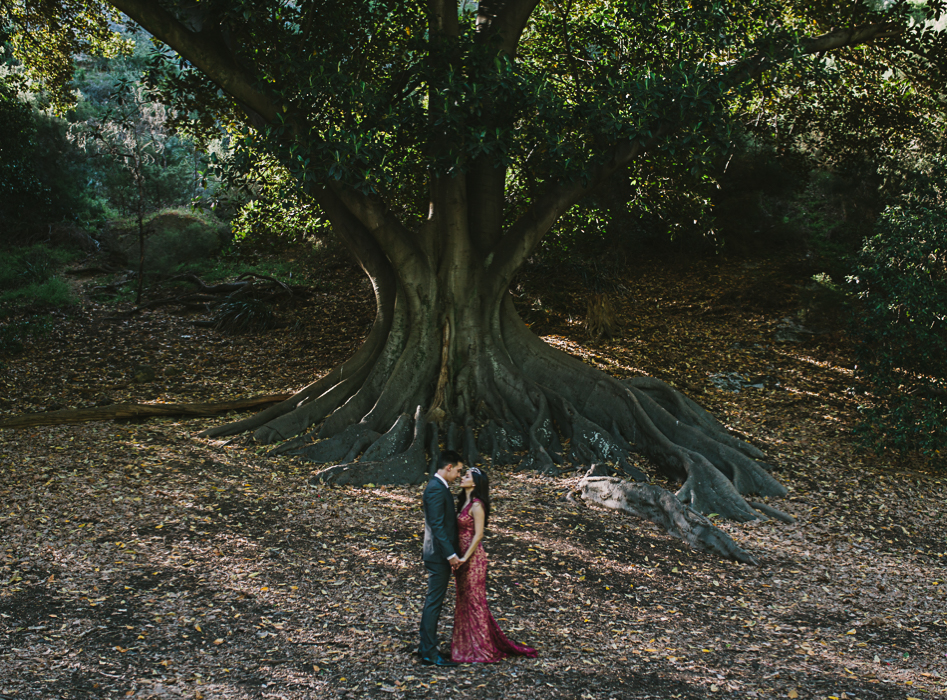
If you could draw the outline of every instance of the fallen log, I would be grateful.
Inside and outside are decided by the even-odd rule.
[[[41,413],[24,414],[0,419],[0,428],[18,428],[123,419],[169,416],[203,417],[215,415],[229,411],[238,411],[278,402],[291,398],[293,393],[267,395],[225,402],[183,404],[137,404],[129,403],[79,409],[65,409]]]
[[[176,281],[186,281],[196,286],[195,290],[146,302],[124,313],[135,314],[143,310],[170,305],[189,305],[199,303],[210,305],[217,305],[250,294],[254,294],[263,301],[268,301],[284,294],[292,297],[296,295],[307,296],[312,292],[309,287],[302,285],[289,285],[273,277],[251,273],[244,273],[234,282],[209,285],[192,273],[187,273],[164,280],[165,284]],[[256,285],[253,280],[260,280],[266,284]],[[261,293],[273,289],[269,294],[261,297]]]

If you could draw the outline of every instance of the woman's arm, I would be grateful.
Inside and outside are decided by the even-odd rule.
[[[474,521],[474,536],[466,552],[461,560],[462,564],[467,562],[474,553],[478,545],[483,538],[484,534],[485,513],[483,507],[479,501],[475,501],[471,507],[470,511]]]

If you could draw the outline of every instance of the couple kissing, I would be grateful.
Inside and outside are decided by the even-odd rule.
[[[486,473],[477,467],[466,469],[460,455],[453,451],[444,451],[438,462],[438,469],[429,482],[423,494],[424,527],[423,556],[428,578],[428,588],[420,625],[420,642],[418,651],[422,664],[448,666],[472,662],[493,663],[513,654],[536,658],[537,650],[510,642],[499,627],[489,610],[486,598],[487,555],[481,544],[490,514],[489,481]],[[451,573],[456,578],[456,603],[450,657],[441,656],[437,646],[437,625]],[[459,478],[461,490],[455,507],[449,485]]]

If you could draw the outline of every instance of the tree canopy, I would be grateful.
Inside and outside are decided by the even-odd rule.
[[[742,494],[779,495],[786,492],[757,461],[763,454],[727,433],[711,416],[663,382],[643,377],[618,381],[542,344],[520,320],[506,292],[513,276],[565,212],[612,177],[647,178],[658,168],[682,177],[700,177],[730,145],[735,116],[843,89],[849,94],[912,95],[911,105],[940,106],[945,77],[944,1],[873,0],[846,5],[794,1],[670,2],[499,1],[225,2],[118,0],[107,5],[71,1],[3,6],[15,27],[53,38],[49,55],[21,37],[13,45],[50,86],[64,84],[63,56],[105,43],[107,20],[119,11],[155,38],[151,82],[180,113],[202,118],[204,128],[224,129],[244,153],[260,154],[285,168],[315,202],[373,282],[378,311],[371,334],[355,356],[284,403],[214,434],[253,429],[256,439],[267,443],[303,435],[282,445],[330,466],[321,478],[351,483],[416,481],[425,477],[427,454],[439,450],[441,435],[472,462],[483,456],[555,473],[569,463],[607,463],[636,477],[626,458],[631,450],[642,451],[683,484],[677,497],[695,509],[744,520],[764,517],[771,509],[743,500]]]
[[[833,3],[737,2],[483,2],[365,2],[167,3],[123,2],[102,5],[84,2],[5,3],[15,52],[64,101],[72,56],[79,51],[115,50],[107,24],[123,12],[164,44],[163,61],[156,60],[154,77],[178,103],[213,113],[249,143],[281,157],[301,181],[338,184],[398,200],[407,178],[429,172],[465,172],[484,159],[514,172],[516,185],[507,217],[512,218],[548,188],[597,183],[621,145],[666,154],[699,170],[717,150],[728,147],[733,113],[790,94],[803,111],[807,98],[847,92],[910,100],[913,114],[942,99],[944,32],[939,30],[943,2],[865,2],[842,8]],[[422,218],[429,211],[424,201],[412,203]]]

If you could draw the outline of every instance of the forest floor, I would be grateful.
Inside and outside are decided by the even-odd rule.
[[[91,423],[0,432],[0,699],[55,698],[764,698],[897,699],[947,696],[947,556],[944,475],[923,462],[859,452],[851,432],[858,414],[851,345],[809,285],[811,270],[793,260],[718,259],[681,264],[630,264],[617,310],[625,325],[623,338],[590,343],[582,329],[583,298],[577,281],[558,278],[556,289],[543,288],[540,273],[523,275],[518,292],[524,314],[543,338],[616,375],[652,374],[682,389],[763,451],[789,495],[771,503],[796,517],[796,523],[717,523],[762,564],[752,568],[692,550],[645,522],[563,500],[574,481],[491,467],[495,512],[485,543],[491,561],[489,593],[493,614],[512,639],[537,647],[540,657],[445,669],[419,665],[413,650],[425,586],[420,556],[423,517],[417,487],[338,488],[310,486],[314,466],[245,442],[203,439],[197,433],[226,418]],[[265,335],[232,337],[192,325],[191,317],[160,310],[122,316],[120,306],[89,303],[58,318],[55,329],[0,369],[0,415],[128,401],[203,402],[294,390],[351,354],[373,318],[369,289],[345,266],[314,297],[280,313],[297,322]],[[439,625],[445,651],[449,649],[453,589]],[[139,364],[158,369],[156,382],[134,383],[131,378]]]

